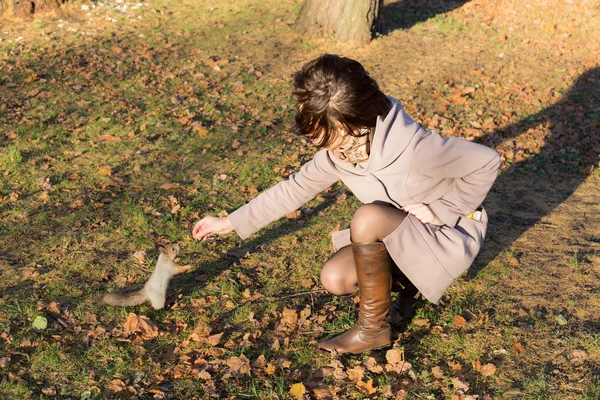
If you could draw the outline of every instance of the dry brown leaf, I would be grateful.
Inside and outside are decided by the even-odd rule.
[[[402,349],[397,348],[393,348],[393,349],[387,351],[386,354],[386,360],[391,364],[398,364],[404,361],[404,353]]]
[[[122,380],[116,379],[114,380],[113,380],[109,383],[108,388],[111,392],[116,393],[120,392],[126,389],[126,385],[125,384]]]
[[[291,396],[297,399],[302,399],[304,394],[306,393],[306,389],[303,383],[297,383],[292,385],[289,392]]]
[[[464,326],[467,322],[465,318],[459,315],[454,318],[454,325],[456,328],[460,328]]]
[[[250,375],[250,364],[248,359],[242,354],[240,357],[232,357],[227,360],[226,363],[229,368],[229,372],[233,374],[238,376],[245,375]]]
[[[444,375],[440,367],[438,366],[434,367],[433,367],[431,372],[433,376],[437,379],[441,379],[445,376]]]
[[[513,347],[515,351],[519,354],[522,354],[525,350],[524,346],[519,342],[517,342]]]
[[[69,204],[69,208],[74,209],[78,208],[84,205],[84,201],[80,199],[76,199],[70,206]]]
[[[164,190],[168,190],[176,188],[181,188],[181,184],[177,183],[164,183],[158,188]]]
[[[109,49],[115,54],[122,54],[124,49],[118,46],[114,45]]]
[[[466,393],[469,389],[469,386],[462,378],[458,377],[451,377],[452,383],[455,389],[460,390],[461,390]]]
[[[50,199],[50,197],[46,191],[42,191],[38,196],[38,200],[45,203],[46,202]]]
[[[371,372],[376,373],[382,373],[384,370],[382,366],[378,364],[374,357],[368,357],[363,363],[367,369]]]
[[[47,387],[42,389],[42,393],[47,396],[56,396],[57,392],[55,387],[53,386],[49,387]]]
[[[360,381],[363,379],[364,373],[365,372],[364,368],[359,365],[357,365],[357,366],[351,369],[347,369],[346,371],[350,380]]]
[[[209,345],[215,346],[219,343],[224,333],[220,333],[209,336],[206,340],[206,343],[211,344]]]
[[[189,339],[194,341],[201,342],[205,340],[209,335],[211,331],[211,328],[205,323],[201,321],[199,321],[196,327],[191,333]]]
[[[145,265],[146,263],[146,251],[142,250],[139,250],[133,254],[134,259],[136,259],[140,264]]]
[[[89,312],[85,312],[83,316],[83,322],[86,324],[90,325],[94,325],[98,322],[97,319],[96,314],[91,313]]]
[[[362,381],[357,382],[356,386],[364,393],[369,394],[373,394],[377,391],[376,390],[373,386],[373,381],[374,380],[370,379],[366,382]]]
[[[158,336],[158,328],[148,317],[144,316],[138,316],[134,313],[130,313],[127,318],[125,325],[125,333],[129,335],[132,334],[138,334],[142,339],[147,340],[152,339]]]
[[[196,375],[200,378],[204,380],[208,380],[212,379],[212,377],[209,372],[208,372],[205,370],[200,370]]]
[[[101,135],[98,139],[99,141],[116,142],[121,141],[121,138],[108,134],[103,134],[105,135]]]
[[[290,327],[295,327],[297,323],[298,319],[298,316],[296,310],[285,307],[282,313],[281,323]]]
[[[333,390],[328,385],[324,384],[318,384],[318,385],[312,388],[311,390],[313,394],[316,399],[326,399],[330,398],[335,394]]]
[[[17,136],[13,130],[6,132],[6,138],[10,140],[12,139],[16,139],[17,137]]]
[[[264,368],[267,364],[265,356],[262,353],[255,361],[252,365],[253,367],[258,368]]]
[[[479,372],[484,376],[489,376],[494,375],[497,369],[495,365],[490,363],[488,363],[480,368]]]

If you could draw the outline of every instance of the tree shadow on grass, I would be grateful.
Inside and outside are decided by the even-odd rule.
[[[481,143],[493,148],[503,148],[505,152],[514,154],[515,162],[499,176],[485,202],[489,215],[488,233],[482,251],[467,276],[472,279],[486,265],[534,225],[542,223],[542,218],[548,215],[571,196],[599,167],[600,147],[600,68],[593,68],[581,75],[559,102],[514,124],[498,129],[482,138]],[[538,144],[537,154],[527,156],[528,150],[523,145],[537,140]],[[545,139],[535,139],[541,125],[546,133]]]
[[[439,0],[397,0],[399,1],[390,2],[384,6],[381,12],[381,16],[382,20],[380,30],[380,34],[387,35],[396,29],[408,29],[421,22],[423,22],[438,15],[451,11],[462,6],[471,0],[459,0],[455,1]]]

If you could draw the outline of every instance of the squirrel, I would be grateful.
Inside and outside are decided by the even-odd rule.
[[[139,305],[147,301],[149,301],[154,309],[160,309],[164,308],[166,297],[167,288],[170,280],[173,276],[189,270],[192,266],[179,266],[174,261],[180,249],[179,245],[175,244],[159,245],[160,254],[154,270],[149,279],[141,290],[125,294],[113,293],[108,293],[103,296],[103,301],[108,304],[116,306],[132,306]]]

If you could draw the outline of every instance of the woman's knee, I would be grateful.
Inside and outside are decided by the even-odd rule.
[[[321,284],[326,290],[335,295],[344,295],[352,293],[355,289],[356,283],[353,261],[350,257],[348,261],[344,254],[338,254],[323,265],[320,276]]]
[[[398,225],[403,221],[406,216],[406,212],[395,208],[387,204],[382,204],[373,203],[363,205],[357,209],[352,218],[350,228],[352,242],[381,241],[385,237],[395,230]]]

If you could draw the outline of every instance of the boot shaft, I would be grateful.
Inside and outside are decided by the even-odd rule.
[[[363,242],[361,243],[352,243],[352,247],[359,289],[361,298],[358,322],[363,329],[367,331],[380,329],[388,325],[386,317],[391,304],[390,290],[391,284],[390,257],[383,242]]]

